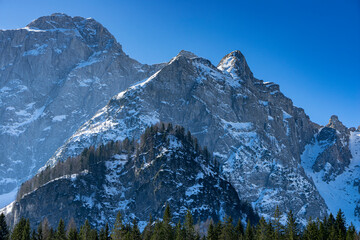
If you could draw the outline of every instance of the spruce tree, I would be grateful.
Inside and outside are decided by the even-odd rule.
[[[210,224],[208,228],[207,237],[208,240],[218,240],[218,235],[214,226],[213,223],[213,222],[211,218]]]
[[[9,237],[9,231],[6,221],[5,215],[2,213],[1,212],[0,219],[0,239],[2,239],[7,240]]]
[[[231,240],[236,238],[236,235],[234,227],[232,223],[232,221],[233,221],[231,217],[226,217],[224,223],[224,225],[222,229],[221,234],[219,238],[219,239],[224,240]]]
[[[356,236],[356,231],[354,225],[351,223],[347,231],[346,236],[346,240],[354,240]]]
[[[175,232],[175,240],[183,240],[185,237],[185,233],[182,225],[180,221],[180,219],[176,225]]]
[[[268,229],[266,219],[265,221],[264,217],[261,217],[257,226],[256,227],[256,239],[259,240],[265,240],[267,237],[267,231]]]
[[[68,239],[66,237],[65,227],[65,224],[63,219],[60,219],[55,235],[55,239],[58,240],[64,240]]]
[[[164,239],[167,239],[172,240],[173,238],[173,230],[171,224],[171,218],[172,218],[169,204],[167,204],[167,205],[164,212],[163,218],[163,222],[161,226],[161,234]]]
[[[238,219],[237,226],[236,224],[235,230],[237,237],[237,239],[241,239],[239,238],[243,237],[244,233],[244,228],[242,223],[240,219]]]
[[[83,226],[81,226],[79,234],[79,239],[82,240],[89,240],[91,237],[91,227],[89,221],[86,219]]]
[[[133,228],[131,232],[131,239],[134,240],[139,240],[143,239],[141,237],[140,229],[139,231],[138,225],[136,219],[134,219],[133,222]]]
[[[193,218],[191,213],[190,210],[187,210],[187,213],[185,217],[184,227],[185,231],[185,239],[188,240],[194,240],[195,238],[195,231],[194,227]]]
[[[285,229],[286,239],[290,240],[294,240],[298,239],[298,233],[297,224],[294,216],[291,210],[290,210],[287,215],[287,221]]]
[[[346,237],[346,233],[345,218],[344,214],[340,208],[339,210],[336,217],[335,223],[335,227],[338,234],[338,239],[345,239]]]
[[[252,240],[256,239],[254,237],[253,230],[251,225],[250,220],[248,220],[245,232],[245,240]]]
[[[113,229],[111,235],[111,239],[115,240],[120,239],[127,234],[126,233],[125,227],[123,223],[122,215],[121,215],[120,211],[119,211],[116,217],[116,218]]]
[[[280,211],[278,206],[277,205],[274,213],[273,221],[274,233],[274,238],[275,240],[279,240],[281,238],[282,232],[282,226],[280,222],[280,220],[281,216]]]
[[[142,234],[143,239],[146,240],[150,240],[152,236],[153,232],[153,222],[152,215],[150,214],[148,223],[145,228]]]

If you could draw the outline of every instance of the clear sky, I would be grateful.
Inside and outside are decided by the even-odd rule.
[[[348,127],[360,125],[360,0],[295,1],[261,0],[238,1],[184,0],[180,1],[98,0],[30,0],[0,0],[0,29],[11,29],[23,27],[36,18],[56,12],[62,12],[72,16],[92,17],[107,27],[122,45],[125,52],[140,62],[149,64],[168,61],[182,49],[191,51],[210,60],[215,66],[224,55],[234,50],[241,50],[246,58],[250,67],[257,78],[278,83],[283,93],[292,99],[295,105],[303,108],[313,121],[325,125],[332,114],[336,114]]]

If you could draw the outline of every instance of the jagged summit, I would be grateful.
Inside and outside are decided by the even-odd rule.
[[[25,27],[43,30],[58,29],[58,28],[65,29],[72,29],[77,28],[77,24],[81,22],[86,23],[92,22],[101,25],[101,24],[96,21],[92,18],[85,18],[77,16],[76,17],[72,17],[66,14],[62,13],[54,13],[48,16],[43,16],[38,18],[34,20]]]
[[[337,115],[332,115],[330,119],[328,124],[325,126],[328,127],[338,130],[340,132],[344,132],[342,133],[348,132],[348,128],[345,126],[343,124],[339,119]]]
[[[236,50],[232,52],[223,57],[217,67],[221,71],[230,73],[233,76],[240,76],[241,79],[245,80],[249,80],[253,78],[253,74],[250,69],[243,54],[238,50]]]
[[[193,53],[189,51],[183,50],[182,50],[178,53],[177,57],[179,56],[183,56],[187,58],[197,58],[198,56]]]

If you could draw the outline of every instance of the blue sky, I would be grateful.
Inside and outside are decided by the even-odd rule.
[[[253,73],[257,78],[278,83],[283,93],[292,99],[295,105],[303,108],[313,121],[325,125],[332,114],[336,114],[348,126],[360,126],[360,0],[334,1],[330,0],[324,1],[267,1],[254,0],[244,1],[217,1],[185,0],[181,1],[93,0],[82,1],[71,0],[54,1],[50,0],[0,0],[0,29],[11,29],[23,27],[35,18],[57,12],[63,12],[72,16],[93,17],[107,27],[122,45],[125,52],[142,63],[155,63],[168,61],[182,49],[191,51],[210,60],[215,66],[225,54],[237,49],[243,52]]]

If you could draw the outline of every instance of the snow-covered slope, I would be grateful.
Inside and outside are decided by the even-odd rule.
[[[195,219],[205,221],[210,217],[215,221],[224,217],[226,213],[236,219],[244,219],[248,218],[253,222],[258,220],[257,215],[253,213],[248,205],[241,201],[235,190],[230,183],[223,179],[206,152],[200,149],[196,142],[190,134],[186,134],[183,128],[164,124],[148,128],[142,136],[139,145],[113,143],[101,148],[109,150],[97,155],[98,149],[92,153],[96,156],[103,156],[112,153],[109,157],[104,157],[83,174],[77,174],[57,178],[24,195],[24,197],[14,205],[11,214],[7,216],[12,225],[18,221],[20,217],[30,218],[35,227],[45,216],[53,226],[57,224],[59,217],[68,222],[72,216],[79,225],[87,218],[97,229],[107,223],[112,223],[118,211],[122,212],[125,221],[130,222],[136,217],[141,228],[145,226],[149,218],[150,214],[157,219],[162,217],[166,204],[170,204],[174,222],[184,218],[187,209],[191,210]]]
[[[349,147],[352,157],[348,166],[347,165],[340,174],[336,175],[328,182],[325,177],[333,166],[327,161],[325,168],[319,171],[315,171],[313,167],[317,158],[335,143],[335,139],[320,141],[314,138],[314,142],[306,146],[305,150],[302,156],[302,164],[308,176],[312,178],[318,190],[325,201],[330,211],[334,214],[341,208],[344,213],[348,223],[352,222],[358,229],[360,226],[359,210],[360,206],[360,131],[351,131],[349,139]]]
[[[161,121],[182,125],[196,136],[201,144],[208,147],[222,164],[223,173],[231,182],[241,197],[252,203],[255,209],[265,216],[271,216],[277,204],[285,212],[291,208],[302,222],[309,217],[323,217],[327,212],[327,207],[312,181],[305,173],[301,165],[300,156],[306,144],[310,142],[319,126],[311,122],[302,109],[294,107],[291,100],[282,95],[277,84],[262,81],[254,78],[242,54],[238,50],[225,56],[216,68],[211,62],[183,50],[163,68],[146,80],[113,97],[108,104],[83,125],[78,130],[54,155],[47,165],[52,165],[59,160],[63,160],[70,156],[78,155],[86,146],[102,144],[114,140],[121,140],[127,137],[137,139],[148,125]]]
[[[134,83],[146,78],[158,70],[161,65],[150,66],[141,64],[127,56],[122,50],[121,46],[106,28],[92,18],[72,17],[62,14],[52,14],[35,20],[24,28],[13,30],[0,30],[0,195],[8,192],[17,187],[19,183],[36,172],[76,129],[99,109],[104,106],[113,95],[125,89]]]

